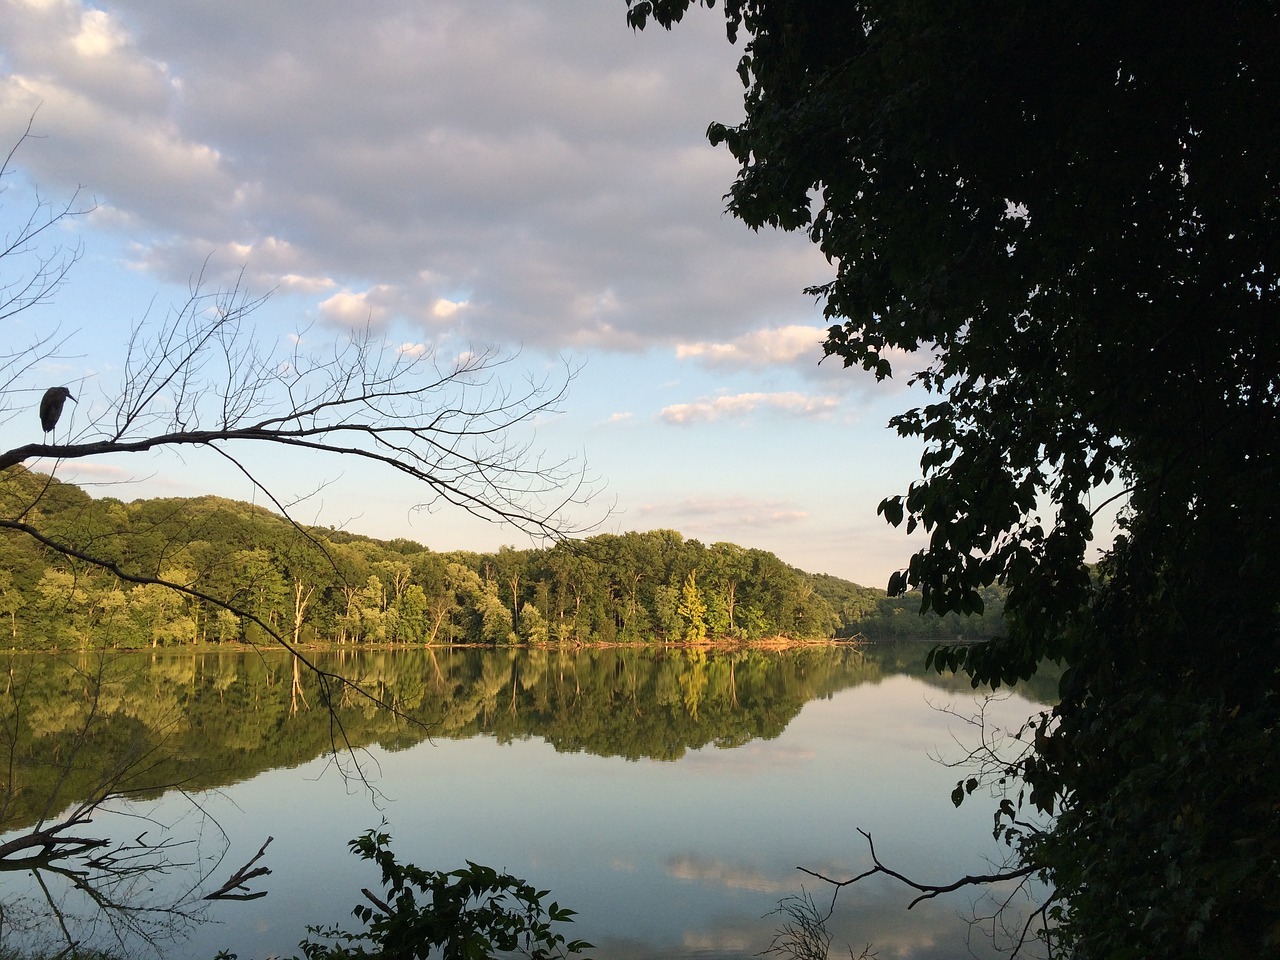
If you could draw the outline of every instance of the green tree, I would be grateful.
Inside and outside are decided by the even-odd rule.
[[[680,590],[668,584],[662,584],[655,590],[655,619],[664,638],[670,640],[677,639],[682,635],[683,625],[679,612],[680,598]]]
[[[355,638],[359,641],[368,641],[377,642],[387,639],[387,598],[385,586],[377,575],[371,573],[363,588],[356,593],[354,609],[356,619]]]
[[[500,599],[498,584],[490,580],[483,580],[481,584],[481,590],[476,602],[481,621],[481,638],[485,643],[494,644],[514,643],[518,639],[513,627],[513,620],[511,612]]]
[[[556,640],[584,642],[591,639],[592,614],[601,584],[600,567],[597,561],[577,544],[558,544],[547,553],[545,560],[552,583],[551,588],[552,607],[550,628]]]
[[[130,613],[130,596],[117,585],[108,585],[99,595],[97,602],[99,618],[94,631],[98,646],[116,648],[136,645],[139,639]]]
[[[11,639],[17,640],[17,611],[26,605],[27,601],[21,591],[15,588],[11,572],[6,569],[0,569],[0,614],[7,614],[10,619],[10,627]]]
[[[433,614],[439,638],[448,641],[478,642],[482,641],[483,623],[478,609],[483,592],[483,585],[478,573],[463,564],[449,561],[445,569],[445,592],[433,606]]]
[[[619,639],[632,642],[650,640],[653,629],[653,617],[656,612],[655,591],[661,581],[662,573],[659,542],[652,533],[628,533],[616,538],[617,549],[609,559],[608,568],[618,582],[618,601]]]
[[[683,623],[682,639],[688,642],[700,642],[707,637],[707,606],[696,580],[697,571],[693,570],[688,575],[681,588],[679,605],[677,609]]]
[[[233,557],[231,583],[234,591],[231,600],[237,608],[257,618],[259,622],[250,622],[247,627],[249,640],[265,640],[264,629],[275,628],[280,621],[289,590],[270,550],[260,547],[236,552]]]
[[[414,643],[421,642],[425,635],[428,608],[426,596],[421,585],[411,582],[396,600],[395,608],[397,615],[396,621],[397,631],[396,639],[405,642]]]
[[[1280,921],[1280,836],[1274,816],[1280,792],[1280,678],[1275,667],[1280,603],[1277,451],[1280,435],[1280,6],[1260,0],[1215,4],[1000,2],[976,8],[931,0],[818,3],[807,0],[726,0],[729,39],[744,38],[745,119],[709,131],[741,164],[728,207],[749,226],[805,230],[834,266],[834,276],[814,287],[831,322],[825,354],[887,378],[903,354],[928,348],[911,380],[933,396],[890,421],[900,434],[922,440],[921,479],[879,507],[889,522],[924,531],[927,542],[889,582],[891,594],[916,589],[923,608],[940,614],[981,612],[989,584],[1006,588],[1005,631],[983,643],[936,649],[932,664],[994,685],[1032,676],[1046,658],[1066,664],[1059,705],[1044,718],[1027,755],[1009,761],[1029,803],[1057,817],[1046,832],[1021,827],[1017,801],[1002,804],[999,824],[1026,870],[1040,871],[1055,889],[1047,912],[1060,943],[1080,957],[1257,956],[1275,952]],[[1119,502],[1118,535],[1094,572],[1085,563],[1098,510]],[[630,23],[674,25],[692,0],[628,0]]]
[[[389,595],[386,599],[388,605],[393,605],[399,598],[411,581],[412,575],[412,565],[404,560],[381,560],[375,562],[374,566],[389,589]]]
[[[313,602],[322,585],[333,579],[335,565],[329,554],[329,545],[323,541],[301,536],[294,536],[280,544],[275,552],[276,565],[282,568],[288,597],[289,621],[291,628],[291,642],[295,648],[300,644]]]
[[[713,577],[716,589],[713,594],[715,602],[708,598],[709,608],[709,626],[715,636],[742,636],[746,634],[738,624],[738,589],[750,573],[749,552],[736,544],[720,542],[712,545],[707,555],[713,562]]]
[[[516,630],[520,630],[520,617],[523,609],[520,587],[528,565],[529,551],[521,551],[509,546],[502,546],[493,558],[493,577],[500,586],[500,590],[509,606],[513,623]]]
[[[161,584],[144,584],[135,587],[127,592],[129,611],[135,623],[139,639],[153,647],[186,643],[194,639],[194,624],[184,613],[183,597]]]
[[[88,592],[73,574],[67,571],[49,568],[35,586],[40,598],[38,604],[44,614],[43,643],[54,647],[78,644],[83,638],[83,633],[75,628],[82,622],[82,612],[88,604]]]
[[[526,603],[522,609],[519,625],[519,639],[526,643],[533,644],[545,644],[549,639],[549,633],[547,623],[538,607],[531,603]]]

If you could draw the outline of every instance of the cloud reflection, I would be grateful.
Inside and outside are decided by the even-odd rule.
[[[801,744],[787,746],[774,742],[756,742],[726,750],[709,747],[690,752],[683,759],[683,763],[701,773],[731,774],[745,776],[753,776],[765,773],[775,773],[782,769],[799,769],[812,762],[816,755],[814,748]]]
[[[783,893],[793,890],[796,886],[792,870],[787,870],[787,878],[771,877],[756,867],[727,863],[723,861],[705,858],[694,854],[684,854],[669,859],[665,865],[668,875],[678,879],[734,889],[740,889],[766,893]]]

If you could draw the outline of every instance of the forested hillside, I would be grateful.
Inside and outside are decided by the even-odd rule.
[[[117,565],[128,574],[181,584],[257,618],[281,636],[298,643],[355,644],[698,642],[703,640],[875,636],[947,638],[987,636],[1000,630],[1000,598],[993,595],[983,618],[921,618],[914,598],[888,598],[883,591],[797,570],[766,551],[721,542],[708,546],[670,530],[600,535],[538,549],[503,548],[495,554],[433,551],[408,539],[381,541],[337,530],[299,527],[260,507],[214,497],[133,501],[91,497],[77,487],[16,467],[4,472],[0,493],[6,515],[24,515],[29,525]],[[133,583],[45,548],[21,532],[0,534],[0,629],[11,647],[56,649],[185,645],[269,640],[259,624],[211,603],[153,583]]]

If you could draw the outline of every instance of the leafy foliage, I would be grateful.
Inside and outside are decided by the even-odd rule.
[[[259,619],[238,618],[215,604],[153,583],[124,584],[111,573],[45,548],[21,532],[0,530],[0,632],[14,648],[59,649],[155,647],[269,639],[262,624],[297,643],[373,644],[559,642],[629,642],[868,636],[926,636],[941,639],[989,635],[999,628],[999,598],[987,620],[917,616],[910,603],[830,576],[808,574],[788,566],[770,552],[720,542],[709,547],[672,531],[602,535],[537,551],[503,548],[495,554],[437,553],[406,539],[384,542],[336,530],[300,528],[260,507],[214,497],[133,501],[90,498],[75,486],[15,467],[0,473],[0,510],[24,514],[27,525],[137,575],[188,586]]]
[[[729,40],[743,39],[744,121],[708,130],[741,164],[728,207],[749,226],[805,230],[834,265],[834,277],[813,287],[831,320],[826,355],[887,378],[903,353],[929,349],[923,370],[912,378],[932,399],[890,421],[900,434],[924,440],[920,480],[879,507],[889,523],[924,530],[928,542],[890,582],[889,593],[917,590],[924,608],[941,613],[982,611],[984,588],[1004,586],[1006,632],[992,642],[936,650],[931,663],[993,685],[1031,676],[1046,659],[1065,664],[1060,702],[1012,770],[1026,782],[1025,801],[1058,817],[1048,833],[1018,827],[1014,802],[1000,814],[1023,859],[1054,882],[1058,940],[1080,957],[1260,956],[1280,949],[1278,833],[1280,682],[1275,666],[1280,629],[1280,520],[1276,509],[1280,415],[1280,7],[1262,0],[1215,4],[999,2],[975,9],[936,0],[877,0],[832,4],[792,0],[726,0]],[[627,0],[632,27],[679,22],[692,0]],[[1118,537],[1096,570],[1084,563],[1099,509],[1119,503]]]
[[[575,912],[554,902],[543,904],[550,891],[538,890],[521,879],[469,861],[466,867],[448,872],[424,869],[410,863],[399,863],[391,849],[389,834],[370,830],[348,844],[354,853],[379,866],[384,893],[380,898],[366,892],[371,904],[359,904],[351,911],[366,927],[360,932],[311,928],[310,933],[332,942],[302,941],[301,948],[307,960],[343,960],[360,957],[394,957],[403,960],[423,960],[435,956],[447,960],[484,960],[517,952],[534,960],[570,957],[592,946],[583,940],[569,940],[552,925],[570,923]]]

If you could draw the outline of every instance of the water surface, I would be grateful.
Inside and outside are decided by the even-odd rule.
[[[595,943],[595,957],[750,957],[770,945],[779,900],[806,889],[825,904],[832,890],[795,869],[800,866],[843,879],[871,866],[862,829],[871,832],[882,860],[923,880],[939,882],[982,870],[1003,852],[990,837],[994,802],[977,795],[956,810],[949,795],[963,773],[936,759],[959,759],[976,741],[976,729],[940,708],[971,716],[979,703],[967,685],[923,672],[924,645],[896,644],[862,648],[820,647],[781,652],[596,649],[581,651],[406,651],[325,657],[321,665],[354,677],[425,728],[349,693],[334,692],[346,776],[328,753],[334,734],[319,683],[281,654],[166,654],[64,661],[59,670],[18,657],[9,699],[10,724],[27,735],[5,813],[5,830],[28,827],[52,794],[60,806],[73,802],[122,751],[159,743],[145,772],[154,784],[185,781],[186,790],[143,790],[148,828],[188,843],[174,859],[194,864],[147,880],[149,902],[166,903],[190,888],[211,889],[273,836],[263,861],[273,873],[251,884],[266,897],[199,908],[209,923],[176,925],[181,938],[160,946],[167,957],[209,957],[224,948],[244,958],[294,954],[308,923],[357,925],[348,912],[377,877],[346,850],[346,840],[384,821],[400,857],[430,868],[452,869],[470,858],[525,877],[580,913],[570,933]],[[971,926],[971,895],[960,894],[905,910],[913,892],[879,876],[841,893],[831,924],[836,955],[871,942],[882,957],[990,956],[986,937]],[[94,692],[94,743],[63,782],[50,756],[73,751]],[[1042,706],[1017,694],[988,706],[988,723],[1014,728]],[[22,874],[4,878],[4,898],[38,903]],[[132,837],[140,821],[101,816],[93,828]],[[65,891],[66,912],[91,916]]]

